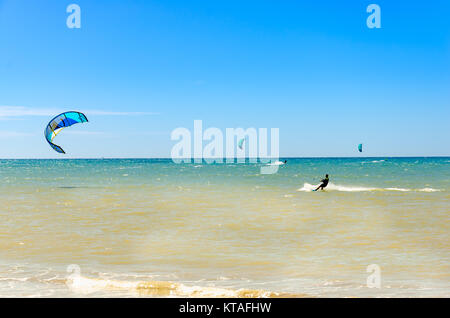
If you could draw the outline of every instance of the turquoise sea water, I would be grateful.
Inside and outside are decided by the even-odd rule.
[[[176,164],[168,159],[38,160],[0,160],[0,296],[154,296],[158,297],[177,296],[283,296],[392,297],[450,296],[450,239],[449,194],[450,186],[449,157],[434,158],[291,158],[273,175],[260,175],[261,164]],[[377,264],[381,270],[381,288],[368,288],[366,282],[369,275],[366,270],[369,264]],[[310,192],[325,174],[330,174],[330,185],[322,192]]]

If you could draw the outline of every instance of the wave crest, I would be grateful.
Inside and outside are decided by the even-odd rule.
[[[245,289],[239,289],[235,290],[231,289],[214,287],[192,286],[188,286],[180,283],[165,281],[123,281],[115,280],[90,278],[79,276],[79,277],[69,279],[65,282],[71,290],[76,293],[87,294],[104,291],[121,291],[134,294],[141,296],[166,297],[213,297],[236,298],[263,298],[286,297],[303,297],[306,295],[294,295],[263,290]]]

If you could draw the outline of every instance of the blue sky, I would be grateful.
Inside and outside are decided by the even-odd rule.
[[[204,127],[280,128],[280,156],[357,156],[357,143],[364,142],[366,156],[449,155],[450,143],[450,5],[448,1],[257,1],[212,0],[196,1],[40,0],[0,0],[0,158],[62,158],[45,143],[43,131],[48,121],[60,111],[77,110],[85,113],[91,122],[67,129],[54,140],[69,153],[64,157],[168,157],[175,142],[170,140],[170,132],[177,127],[193,128],[193,120],[202,119]],[[68,29],[66,8],[71,2],[81,6],[81,29]],[[371,2],[381,6],[381,29],[368,29],[366,8]]]

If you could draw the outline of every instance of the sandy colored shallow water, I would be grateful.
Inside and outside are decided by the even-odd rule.
[[[351,158],[345,159],[291,159],[274,175],[259,175],[259,164],[178,165],[166,160],[0,160],[0,296],[125,297],[330,297],[403,297],[450,296],[450,277],[449,158]],[[381,288],[368,288],[366,267],[375,263],[381,268]],[[312,188],[326,173],[331,175],[331,183],[326,192],[311,192]]]

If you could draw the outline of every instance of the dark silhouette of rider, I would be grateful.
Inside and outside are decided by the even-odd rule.
[[[321,183],[314,191],[320,190],[318,189],[325,190],[323,189],[327,186],[329,182],[329,177],[327,173],[324,180],[323,178],[321,181]]]

